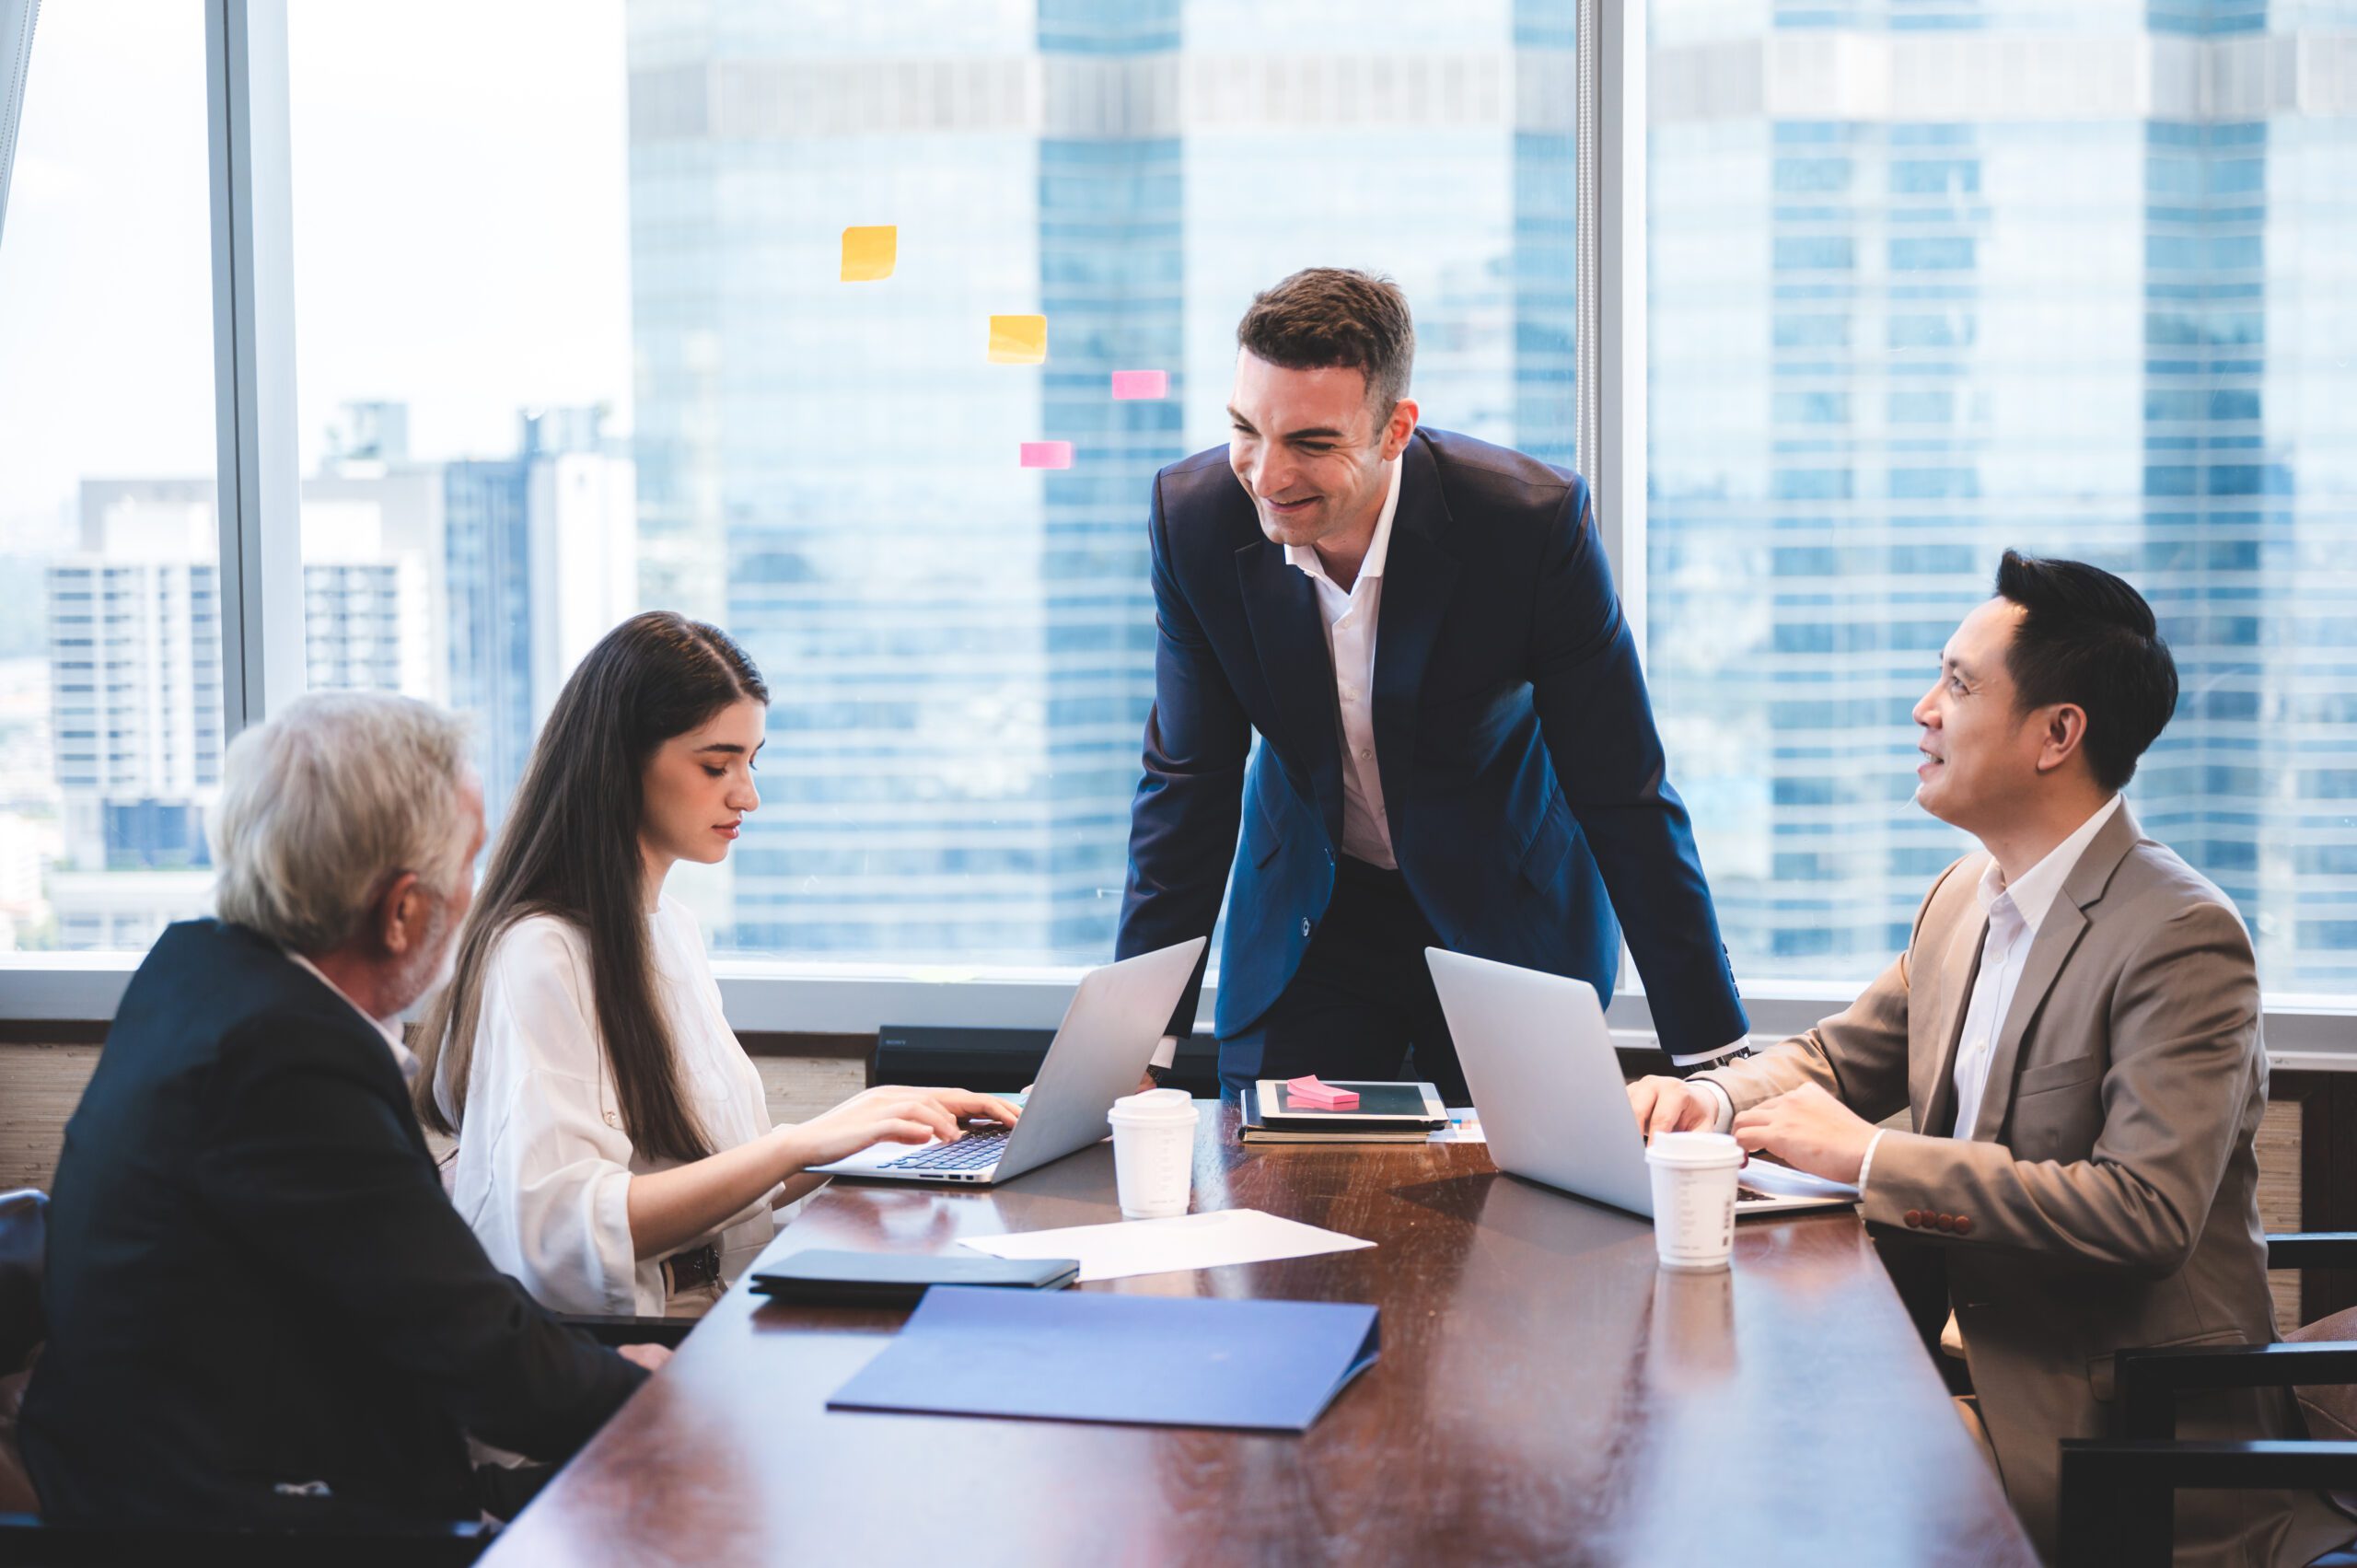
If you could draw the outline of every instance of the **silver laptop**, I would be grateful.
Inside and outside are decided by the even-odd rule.
[[[1109,1112],[1116,1099],[1135,1091],[1208,939],[1201,937],[1090,970],[1080,981],[1015,1127],[919,1145],[883,1142],[812,1172],[885,1179],[985,1185],[1012,1178],[1099,1142],[1109,1133]]]
[[[1500,1169],[1647,1217],[1652,1215],[1651,1180],[1642,1134],[1631,1109],[1618,1059],[1595,990],[1580,981],[1428,947],[1430,969],[1493,1162]],[[1756,1160],[1745,1169],[1738,1191],[1737,1215],[1825,1208],[1856,1202],[1856,1190]]]

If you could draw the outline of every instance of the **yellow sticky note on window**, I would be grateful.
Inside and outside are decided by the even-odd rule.
[[[890,278],[895,269],[897,251],[897,226],[846,226],[842,237],[841,282],[877,281]]]
[[[1047,322],[1044,315],[993,315],[990,319],[988,362],[1003,364],[1042,364],[1047,356]]]

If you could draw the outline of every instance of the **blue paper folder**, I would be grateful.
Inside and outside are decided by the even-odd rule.
[[[829,1408],[1304,1432],[1351,1379],[1377,1358],[1376,1307],[1368,1305],[1139,1296],[1074,1291],[1043,1294],[940,1285],[930,1289],[891,1345],[830,1398]]]

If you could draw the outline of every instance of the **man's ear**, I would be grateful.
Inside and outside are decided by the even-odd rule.
[[[2073,703],[2061,703],[2048,710],[2044,720],[2040,751],[2037,761],[2038,771],[2043,773],[2052,772],[2063,766],[2083,750],[2086,732],[2087,719],[2084,709]]]
[[[413,871],[402,871],[389,883],[377,903],[374,921],[379,943],[388,953],[403,956],[424,937],[427,914],[427,892]]]
[[[1420,415],[1419,405],[1411,399],[1403,398],[1396,403],[1382,432],[1381,449],[1385,461],[1396,459],[1403,452],[1416,427]]]

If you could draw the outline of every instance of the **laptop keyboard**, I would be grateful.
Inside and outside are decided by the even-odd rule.
[[[953,1142],[935,1144],[887,1163],[879,1168],[902,1170],[918,1169],[969,1170],[992,1165],[999,1158],[1009,1134],[1007,1129],[987,1133],[970,1133]]]

